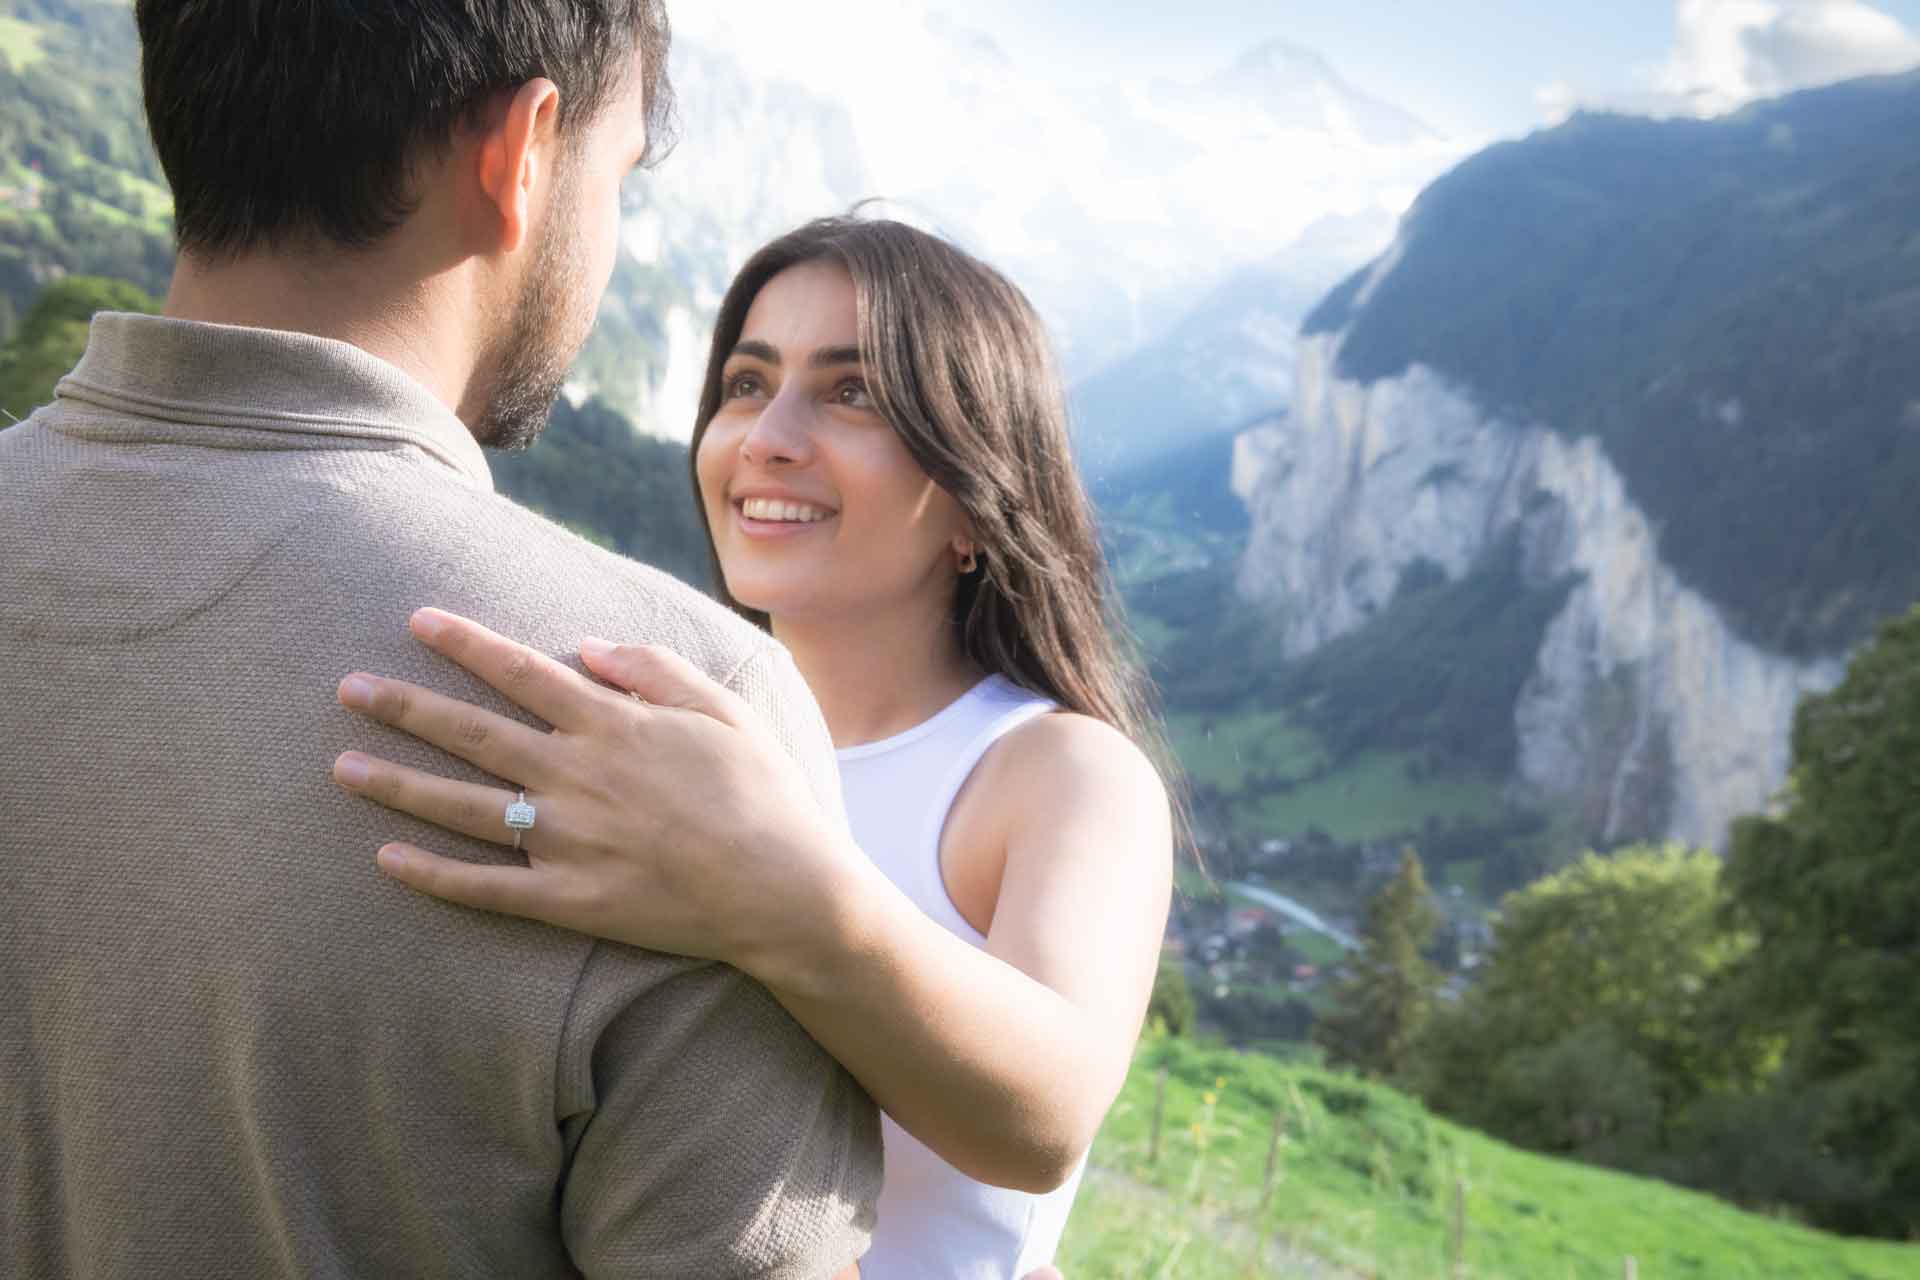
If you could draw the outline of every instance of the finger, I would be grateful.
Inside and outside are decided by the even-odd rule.
[[[513,844],[515,832],[505,823],[506,808],[518,798],[514,792],[443,778],[354,751],[338,756],[333,771],[334,780],[346,790],[395,811],[406,813],[460,834],[499,844]]]
[[[743,727],[751,711],[745,702],[670,648],[648,645],[618,645],[591,637],[580,644],[583,662],[595,676],[654,705],[699,712],[735,727]]]
[[[410,629],[426,646],[461,665],[511,701],[557,728],[576,729],[582,726],[598,692],[591,681],[556,660],[494,632],[477,623],[441,610],[428,608],[417,611],[410,619]]]
[[[549,734],[509,718],[407,682],[385,679],[362,672],[344,677],[337,691],[342,705],[438,747],[501,778],[528,785],[541,777],[541,765],[553,744]]]
[[[411,845],[394,843],[380,849],[375,860],[382,871],[414,890],[457,904],[492,912],[563,924],[557,917],[562,905],[540,873],[526,866],[471,863],[438,855]]]

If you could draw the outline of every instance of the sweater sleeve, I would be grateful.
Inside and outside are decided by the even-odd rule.
[[[568,1043],[592,1045],[592,1053],[562,1064],[561,1093],[574,1107],[559,1119],[570,1154],[561,1200],[561,1224],[569,1254],[586,1277],[826,1280],[864,1253],[870,1241],[881,1171],[878,1120],[872,1103],[852,1078],[807,1036],[765,989],[724,964],[672,961],[650,988],[635,997],[633,967],[664,959],[606,943],[592,953],[569,1015]]]
[[[754,1277],[766,1280],[826,1280],[864,1253],[870,1240],[881,1175],[878,1115],[864,1091],[763,988],[729,967],[598,944],[581,976],[565,1034],[558,1093],[570,1159],[562,1200],[562,1225],[573,1260],[588,1277]],[[831,737],[787,650],[768,643],[755,648],[723,682],[763,716],[779,742],[801,765],[829,821],[844,828],[845,818]],[[650,965],[656,976],[636,984],[634,967]]]

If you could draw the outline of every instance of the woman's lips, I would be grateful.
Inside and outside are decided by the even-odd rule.
[[[743,515],[753,519],[768,522],[811,523],[830,517],[833,513],[831,509],[821,504],[803,500],[773,497],[747,496],[736,501]]]
[[[815,504],[774,499],[749,498],[735,501],[733,505],[738,526],[746,536],[757,539],[775,539],[799,536],[822,527],[837,517],[838,513]]]

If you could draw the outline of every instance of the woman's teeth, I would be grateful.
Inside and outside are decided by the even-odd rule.
[[[831,513],[824,509],[809,505],[765,499],[745,499],[741,505],[742,514],[749,519],[774,522],[813,523],[827,518]]]

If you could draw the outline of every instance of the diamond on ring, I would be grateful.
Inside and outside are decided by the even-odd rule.
[[[506,807],[504,818],[505,825],[514,831],[514,849],[519,850],[523,833],[533,828],[536,820],[536,810],[534,806],[526,802],[524,789],[519,794],[519,798]]]

